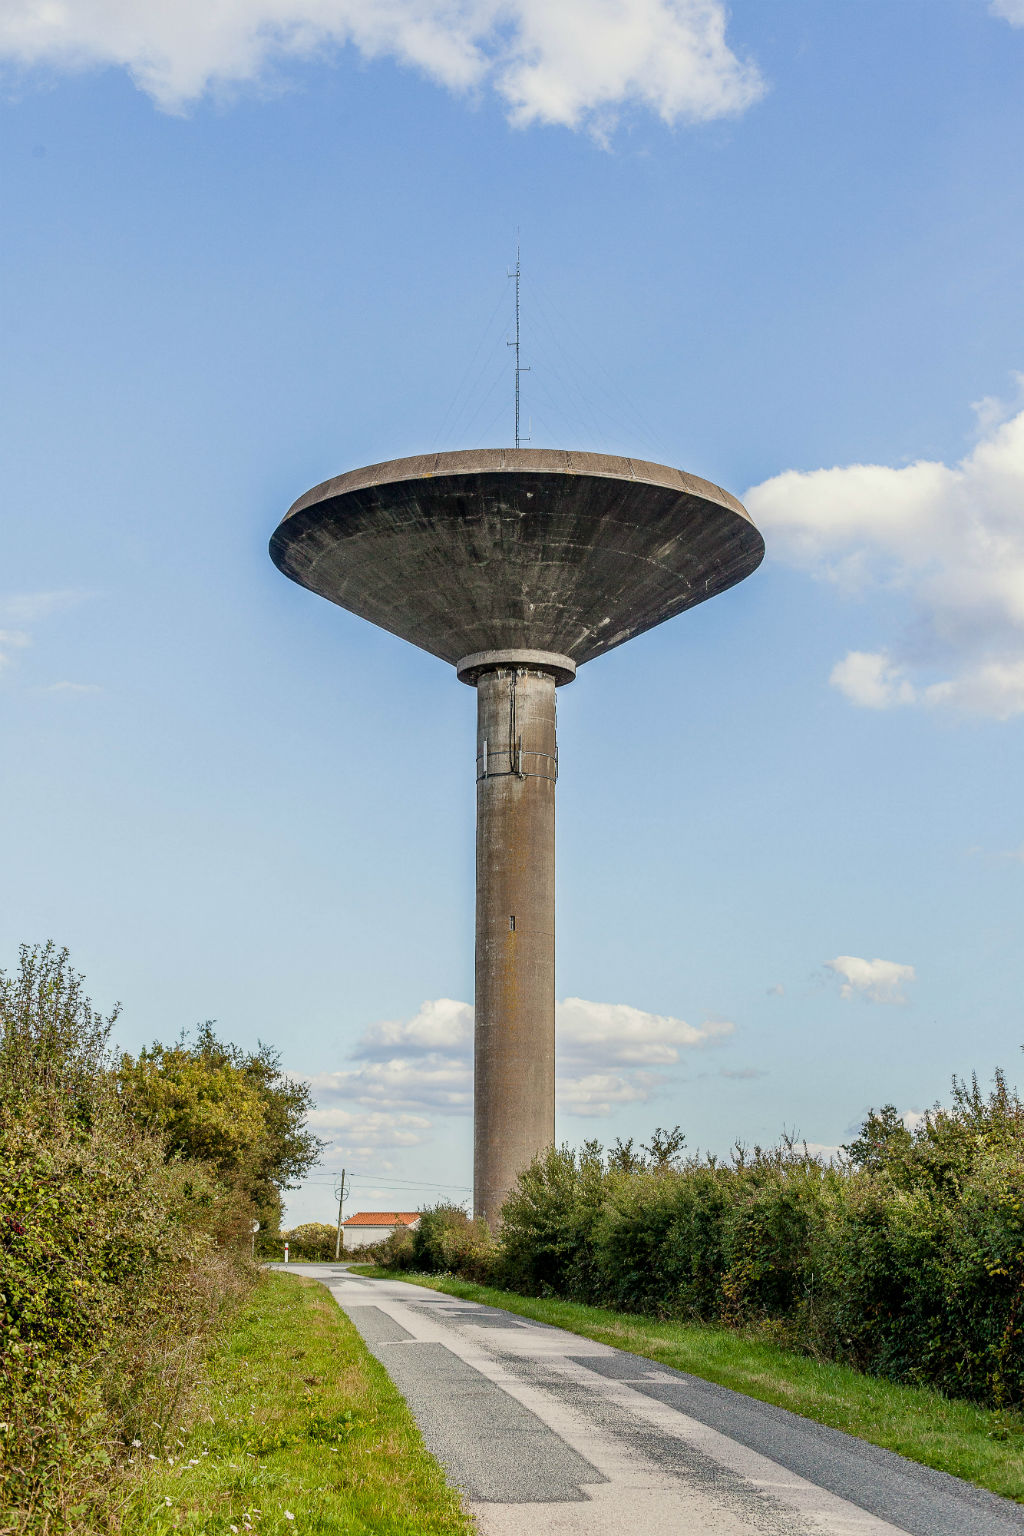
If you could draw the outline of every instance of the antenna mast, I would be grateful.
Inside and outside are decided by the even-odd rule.
[[[507,277],[515,279],[515,340],[507,342],[507,346],[514,348],[515,354],[515,447],[518,449],[523,441],[530,441],[530,437],[522,438],[520,431],[520,374],[531,369],[520,367],[520,251],[519,242],[517,237],[516,262],[514,272],[508,272]]]

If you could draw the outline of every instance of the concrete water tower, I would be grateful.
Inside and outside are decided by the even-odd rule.
[[[517,1173],[554,1140],[555,944],[554,800],[557,765],[555,690],[573,679],[579,666],[734,585],[755,570],[764,555],[764,542],[742,505],[722,489],[678,470],[639,460],[593,454],[516,448],[431,454],[358,469],[316,486],[293,505],[271,539],[271,556],[281,572],[318,594],[454,665],[459,679],[477,689],[477,845],[474,1208],[493,1225]]]

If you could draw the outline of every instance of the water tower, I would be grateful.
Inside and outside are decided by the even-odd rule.
[[[357,469],[315,487],[294,504],[271,539],[271,556],[280,570],[301,585],[454,665],[459,679],[478,690],[474,1209],[493,1225],[516,1174],[554,1140],[555,880],[556,687],[572,682],[579,666],[734,585],[755,570],[764,555],[764,541],[740,503],[715,485],[660,464],[597,454],[515,448],[431,454]]]

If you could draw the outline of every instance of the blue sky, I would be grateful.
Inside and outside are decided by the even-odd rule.
[[[623,451],[679,465],[745,496],[769,543],[765,566],[738,589],[590,665],[560,695],[559,876],[560,1136],[611,1139],[681,1122],[692,1145],[721,1150],[795,1130],[821,1148],[840,1144],[872,1103],[918,1113],[947,1092],[950,1074],[1018,1066],[1024,831],[1019,790],[1024,700],[1024,10],[1020,0],[772,0],[645,0],[359,5],[350,0],[152,0],[136,17],[110,0],[71,0],[57,12],[10,0],[0,8],[3,575],[0,579],[0,780],[6,813],[0,964],[11,964],[20,940],[65,942],[101,1004],[124,1001],[118,1039],[131,1050],[210,1016],[237,1041],[270,1040],[316,1088],[327,1163],[290,1205],[294,1220],[329,1214],[332,1170],[356,1167],[355,1203],[403,1207],[470,1184],[466,1038],[472,1016],[473,696],[447,667],[285,582],[265,554],[269,532],[298,493],[342,469],[423,450],[510,441],[509,264],[522,231],[525,405],[535,445]]]

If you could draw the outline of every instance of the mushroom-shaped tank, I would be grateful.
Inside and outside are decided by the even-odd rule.
[[[311,590],[451,663],[479,653],[553,652],[579,665],[736,584],[760,565],[764,543],[741,503],[717,486],[672,468],[635,459],[552,450],[488,449],[411,457],[352,471],[320,484],[296,501],[272,537],[270,555],[283,573]]]
[[[740,503],[715,485],[658,464],[604,455],[527,449],[491,449],[408,458],[353,471],[317,486],[296,502],[273,535],[270,554],[283,573],[320,595],[458,667],[460,678],[478,688],[474,1211],[493,1225],[518,1174],[554,1140],[555,891],[554,819],[557,766],[555,687],[575,676],[576,667],[741,581],[763,558],[764,542]]]

